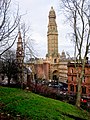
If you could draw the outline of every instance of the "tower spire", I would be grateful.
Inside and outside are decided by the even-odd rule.
[[[22,40],[20,28],[20,24],[19,22],[18,29],[18,42],[22,42]]]
[[[19,23],[18,32],[18,42],[22,42],[22,40],[20,28],[20,24]]]

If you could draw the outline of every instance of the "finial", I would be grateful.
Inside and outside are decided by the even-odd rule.
[[[18,30],[18,38],[21,39],[21,34],[20,29],[20,25],[19,23]]]
[[[18,34],[20,31],[20,24],[19,22],[18,29]]]
[[[18,38],[21,39],[21,32],[19,30],[18,34]]]
[[[51,6],[51,9],[53,9],[53,6]]]

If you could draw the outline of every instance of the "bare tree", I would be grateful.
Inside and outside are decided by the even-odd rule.
[[[28,25],[28,28],[24,22],[23,22],[21,26],[22,33],[23,37],[23,44],[24,54],[24,58],[25,60],[28,56],[29,58],[29,59],[33,57],[35,58],[36,56],[35,51],[32,44],[33,44],[34,41],[31,37],[30,33],[27,33],[30,31],[30,27]]]
[[[26,67],[26,65],[24,64],[27,54],[27,49],[29,53],[28,56],[29,54],[29,58],[30,60],[30,55],[34,56],[33,52],[32,51],[33,48],[31,46],[31,42],[32,40],[30,34],[28,33],[29,31],[29,27],[26,27],[26,24],[23,22],[19,27],[19,31],[21,36],[23,49],[22,62],[23,63],[19,63],[19,68],[21,71],[22,72],[18,75],[20,75],[21,87],[22,88],[23,88],[24,78],[24,71]],[[20,26],[21,26],[21,27],[20,28]]]
[[[5,52],[4,53],[2,56],[3,56],[3,60],[8,59],[16,59],[16,55],[14,50],[10,49]]]
[[[0,0],[0,58],[2,54],[10,48],[12,47],[17,37],[17,35],[18,34],[14,33],[16,29],[18,26],[20,19],[21,16],[19,16],[19,10],[17,9],[16,15],[14,12],[14,15],[12,15],[10,10],[11,0]]]
[[[90,1],[88,0],[62,0],[62,3],[59,4],[62,4],[62,7],[66,17],[69,22],[71,27],[72,27],[73,31],[72,35],[72,39],[74,43],[74,48],[75,46],[74,51],[75,49],[74,53],[75,61],[74,60],[76,71],[77,69],[77,78],[78,90],[77,95],[76,106],[80,107],[81,90],[81,87],[82,81],[84,78],[84,72],[87,56],[88,58],[88,55],[90,47]],[[81,71],[79,74],[78,67],[81,63]],[[76,65],[77,63],[78,65],[78,66]]]

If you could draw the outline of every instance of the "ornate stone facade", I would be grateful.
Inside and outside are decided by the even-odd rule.
[[[54,10],[52,6],[51,9],[49,13],[49,19],[48,30],[47,34],[48,48],[48,52],[46,56],[46,60],[49,61],[50,61],[50,79],[53,80],[53,79],[58,80],[64,82],[68,81],[67,80],[67,61],[66,56],[64,51],[63,50],[61,57],[60,54],[58,52],[58,33],[56,21],[56,15]]]
[[[53,57],[51,58],[56,58],[56,60],[58,56],[59,58],[58,49],[58,33],[56,21],[56,15],[54,10],[52,6],[51,9],[49,13],[49,17],[48,30],[47,34],[48,48],[48,54],[46,55],[48,58]]]
[[[58,33],[56,21],[56,14],[52,6],[51,9],[52,10],[50,10],[48,18],[49,18],[48,28],[47,35],[47,49],[48,53],[46,55],[46,59],[42,59],[34,60],[29,62],[28,64],[31,65],[33,64],[34,68],[33,66],[34,69],[31,71],[33,71],[33,75],[36,74],[37,74],[37,78],[40,78],[48,80],[54,80],[64,82],[66,83],[67,81],[67,66],[68,60],[67,62],[66,56],[64,50],[61,55],[60,57],[60,54],[58,52]]]

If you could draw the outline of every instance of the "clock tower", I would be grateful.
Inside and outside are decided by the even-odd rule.
[[[18,39],[17,46],[16,57],[18,64],[21,64],[19,65],[23,64],[24,54],[23,48],[23,44],[21,34],[20,30],[18,33]]]

